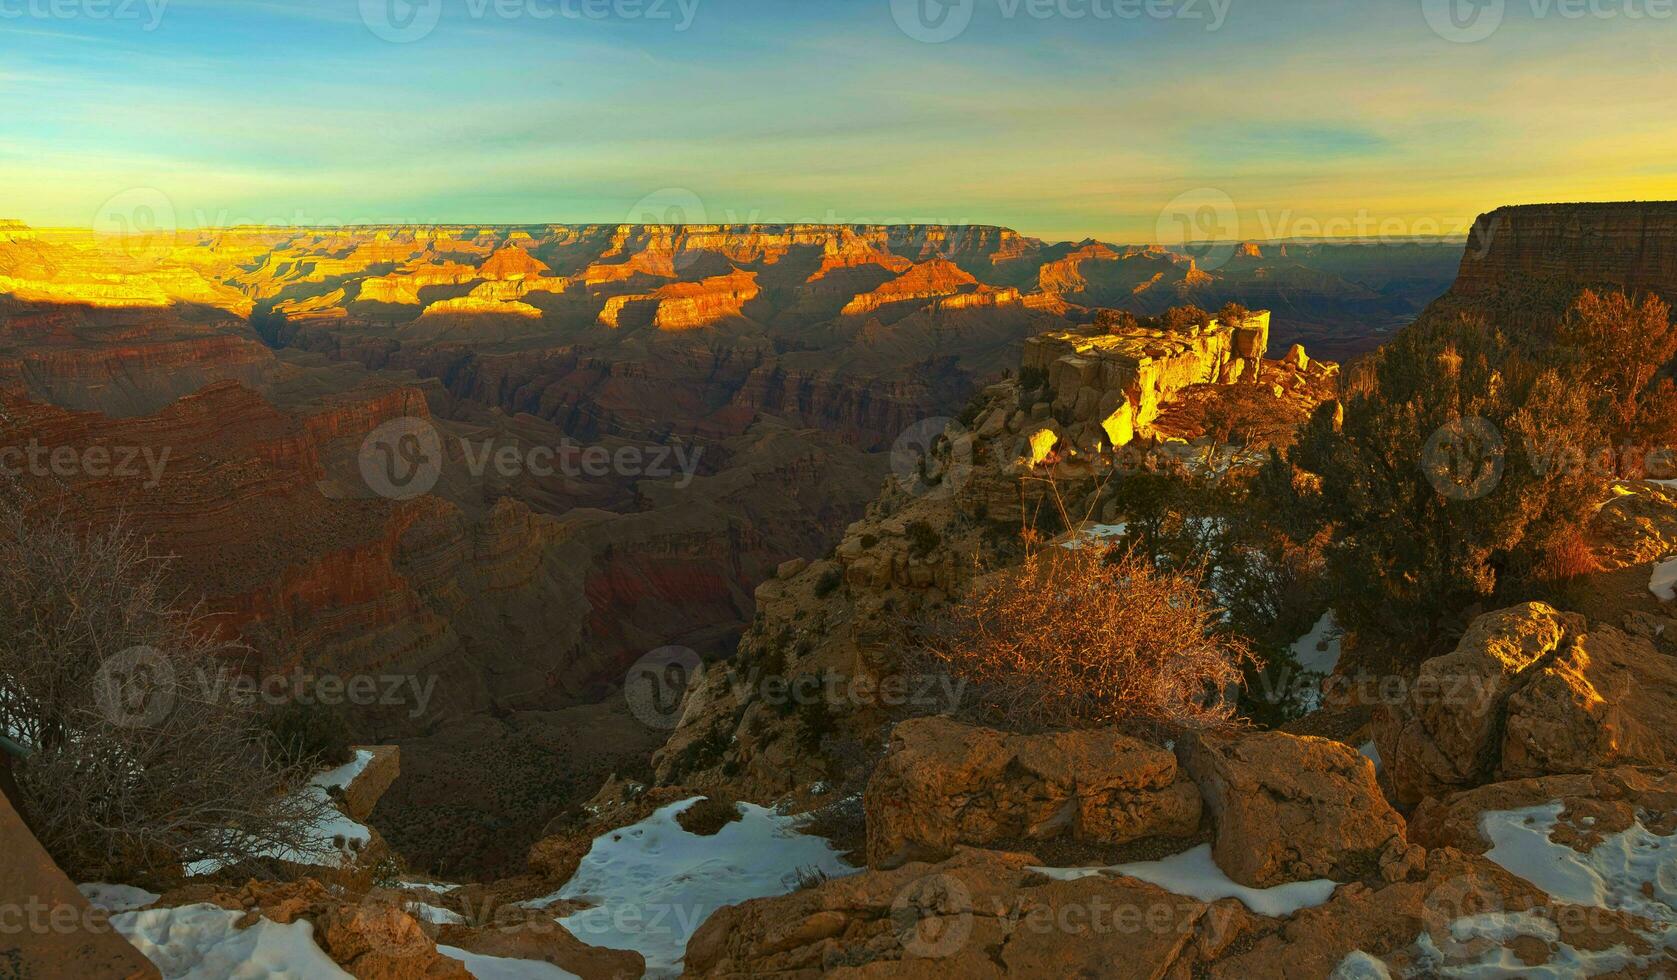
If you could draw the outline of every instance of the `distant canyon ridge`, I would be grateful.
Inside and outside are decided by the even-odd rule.
[[[268,670],[425,673],[443,678],[431,714],[563,705],[600,696],[639,653],[670,643],[710,652],[727,647],[752,612],[751,590],[786,558],[825,552],[888,475],[882,451],[923,419],[957,414],[975,389],[1018,363],[1025,337],[1091,322],[1100,307],[1152,313],[1189,302],[1213,310],[1229,300],[1274,310],[1274,344],[1304,339],[1320,356],[1350,356],[1372,346],[1446,287],[1459,261],[1457,245],[1246,245],[1204,266],[1190,254],[1093,242],[1047,244],[1004,228],[975,226],[592,226],[269,228],[114,237],[12,224],[0,225],[0,370],[10,441],[170,452],[160,481],[103,472],[23,473],[38,501],[98,523],[124,517],[171,555],[182,595],[201,596],[231,637],[260,638]],[[370,494],[356,457],[370,431],[404,416],[427,420],[449,460],[431,493],[405,500]],[[693,473],[472,468],[474,446],[527,454],[566,444],[621,459],[620,449],[683,451]],[[369,738],[409,726],[406,711],[365,718]]]

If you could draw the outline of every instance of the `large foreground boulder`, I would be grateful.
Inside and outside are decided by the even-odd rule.
[[[159,977],[159,971],[137,950],[112,929],[104,912],[93,909],[31,834],[5,795],[0,793],[0,904],[0,978],[73,977],[79,980],[139,980]]]
[[[1051,881],[1029,870],[1036,859],[1028,855],[961,848],[951,860],[938,865],[919,863],[832,880],[810,889],[720,909],[693,935],[686,952],[687,975],[701,977],[773,976],[799,980],[820,977],[960,978],[1047,977],[1155,978],[1163,976],[1193,947],[1219,948],[1236,937],[1250,917],[1233,901],[1209,905],[1130,878],[1094,876],[1074,881]]]
[[[1322,879],[1353,881],[1379,873],[1383,866],[1409,859],[1403,821],[1380,793],[1372,763],[1352,747],[1336,741],[1273,732],[1232,735],[1196,735],[1183,738],[1177,747],[1183,766],[1199,788],[1216,829],[1212,853],[1218,865],[1235,881],[1251,887],[1265,888],[1289,882]]]
[[[942,859],[958,846],[1061,837],[1113,845],[1153,836],[1185,837],[1196,833],[1202,808],[1198,791],[1182,776],[1173,753],[1108,730],[1017,735],[931,717],[908,720],[895,727],[887,754],[873,773],[865,794],[869,864],[889,868],[910,860]]]
[[[1661,653],[1647,640],[1608,626],[1589,627],[1582,616],[1560,612],[1539,602],[1482,615],[1473,623],[1453,653],[1427,661],[1405,699],[1375,720],[1376,740],[1399,801],[1411,803],[1492,782],[1590,770],[1627,763],[1665,764],[1677,759],[1677,733],[1669,723],[1677,714],[1677,661]]]

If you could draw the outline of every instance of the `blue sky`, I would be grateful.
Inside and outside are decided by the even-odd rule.
[[[1427,19],[1444,0],[964,0],[946,9],[942,0],[427,0],[38,0],[0,0],[0,214],[39,225],[94,226],[136,200],[161,203],[182,227],[239,223],[623,221],[674,202],[691,221],[983,221],[1054,239],[1156,240],[1187,210],[1229,237],[1261,238],[1332,233],[1451,234],[1500,203],[1677,196],[1676,20],[1668,0],[1501,0],[1499,26],[1482,39],[1442,36]]]

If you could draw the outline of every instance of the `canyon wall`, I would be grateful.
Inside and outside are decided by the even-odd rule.
[[[1453,292],[1472,297],[1534,279],[1588,286],[1609,286],[1660,293],[1669,299],[1677,296],[1677,202],[1626,202],[1614,203],[1534,205],[1502,208],[1481,216],[1473,229]]]

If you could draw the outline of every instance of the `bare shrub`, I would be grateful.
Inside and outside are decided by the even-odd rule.
[[[53,859],[78,880],[165,878],[182,863],[205,861],[229,864],[260,854],[319,855],[332,847],[313,830],[328,804],[317,795],[295,791],[309,773],[310,759],[278,757],[259,731],[257,706],[237,695],[199,616],[174,608],[163,592],[164,562],[148,555],[142,541],[121,529],[81,536],[53,519],[43,521],[0,502],[0,729],[27,750],[15,777],[33,828]]]
[[[1160,569],[1134,552],[1109,555],[1093,546],[1075,550],[1053,547],[1034,552],[1019,566],[978,580],[965,600],[928,631],[923,655],[966,684],[981,713],[1012,726],[1212,727],[1229,722],[1236,704],[1224,694],[1241,682],[1244,668],[1260,663],[1244,639],[1225,630],[1213,596],[1202,589],[1193,570]]]

